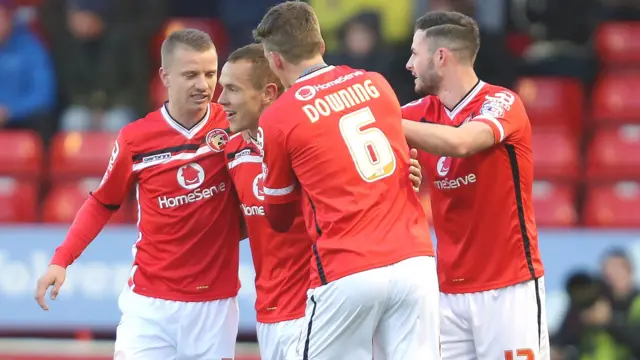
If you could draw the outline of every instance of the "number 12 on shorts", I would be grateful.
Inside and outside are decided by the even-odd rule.
[[[505,356],[505,360],[535,360],[535,355],[533,350],[531,349],[518,349],[516,350],[507,350],[504,352]]]

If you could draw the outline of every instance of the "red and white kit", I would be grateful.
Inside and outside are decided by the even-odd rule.
[[[233,358],[238,324],[238,312],[236,298],[240,285],[238,275],[240,227],[241,214],[233,185],[226,167],[224,149],[228,140],[226,116],[220,105],[211,104],[203,119],[190,129],[183,127],[169,114],[166,106],[124,127],[119,134],[108,167],[101,184],[90,196],[88,203],[96,203],[108,209],[117,209],[134,187],[139,206],[138,235],[133,248],[134,259],[128,286],[120,296],[119,303],[123,316],[117,329],[116,359]],[[88,244],[68,239],[57,249],[52,262],[64,266],[71,264]]]
[[[469,93],[452,109],[447,109],[436,96],[429,96],[403,106],[404,119],[458,127],[469,121],[481,121],[492,128],[496,145],[466,158],[441,157],[421,152],[420,161],[427,174],[437,241],[438,271],[441,293],[441,334],[443,359],[492,359],[549,359],[549,347],[545,308],[544,272],[538,245],[538,237],[532,203],[533,170],[531,144],[531,126],[521,99],[510,90],[479,81]]]
[[[409,179],[409,150],[402,130],[400,105],[388,82],[379,74],[342,66],[326,66],[302,77],[262,114],[258,142],[264,152],[264,195],[267,208],[307,199],[310,205],[303,206],[307,227],[314,242],[310,261],[311,279],[305,318],[306,323],[298,344],[298,357],[317,360],[334,359],[369,360],[373,357],[408,360],[438,357],[438,293],[433,248],[425,215]]]
[[[255,306],[257,315],[257,334],[262,360],[285,360],[294,356],[298,338],[304,323],[306,300],[306,292],[309,287],[309,261],[312,243],[306,230],[301,208],[297,209],[296,217],[292,226],[287,233],[278,233],[271,228],[264,215],[264,194],[261,150],[251,141],[245,141],[241,133],[232,136],[225,149],[228,168],[236,188],[247,227],[256,276],[255,281],[257,297]]]

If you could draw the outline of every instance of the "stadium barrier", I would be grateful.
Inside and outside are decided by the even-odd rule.
[[[57,300],[51,303],[51,309],[47,312],[41,311],[33,298],[37,278],[43,273],[55,248],[63,239],[67,229],[63,226],[48,226],[30,225],[21,227],[9,226],[0,226],[0,331],[65,331],[84,330],[114,332],[120,316],[117,304],[118,296],[127,280],[132,259],[132,246],[137,234],[134,226],[110,226],[105,229],[76,263],[69,268],[67,280]],[[602,254],[612,247],[624,247],[640,265],[640,230],[630,231],[585,230],[541,230],[540,235],[540,244],[546,271],[547,308],[550,330],[558,327],[566,308],[567,300],[564,290],[564,283],[568,275],[577,270],[598,271]],[[238,299],[240,310],[240,334],[250,336],[255,335],[255,312],[253,307],[255,296],[253,280],[254,274],[248,241],[241,241],[240,275],[242,286]]]

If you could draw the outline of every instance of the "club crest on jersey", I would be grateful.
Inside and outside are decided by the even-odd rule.
[[[260,151],[262,156],[263,156],[264,142],[264,135],[262,127],[259,127],[256,133],[256,138],[251,140],[253,141],[253,143],[257,146]]]
[[[205,177],[205,172],[203,168],[197,163],[193,162],[182,166],[178,169],[177,174],[177,180],[180,186],[188,190],[192,190],[197,188],[201,186],[204,181]]]
[[[264,201],[264,174],[261,173],[256,176],[253,182],[252,186],[254,195],[258,200],[263,201]]]
[[[297,100],[304,101],[308,101],[314,98],[317,92],[314,86],[306,85],[301,87],[295,92],[295,96]]]
[[[500,102],[492,100],[488,100],[483,103],[480,112],[483,115],[490,116],[496,118],[502,118],[505,113],[505,108]]]
[[[450,169],[451,163],[451,157],[442,156],[439,160],[438,160],[436,169],[438,174],[443,177],[447,175]]]
[[[224,151],[226,145],[229,140],[229,136],[225,130],[221,129],[214,129],[207,133],[205,140],[208,146],[212,151],[216,152],[220,152]]]

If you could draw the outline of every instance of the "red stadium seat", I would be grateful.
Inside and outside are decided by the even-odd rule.
[[[601,25],[595,33],[596,50],[601,60],[605,66],[619,65],[628,65],[635,66],[640,60],[640,22],[612,22]]]
[[[584,213],[585,217],[585,225],[589,226],[606,227],[640,227],[640,182],[620,182],[615,184],[593,186],[588,190]]]
[[[51,150],[51,173],[54,180],[67,179],[76,179],[86,177],[102,177],[106,169],[113,150],[117,134],[109,133],[86,133],[71,132],[56,134],[53,139]]]
[[[576,138],[570,135],[567,130],[560,128],[551,128],[541,127],[533,129],[532,140],[532,144],[534,168],[534,175],[536,180],[566,180],[575,181],[579,176],[579,148]]]
[[[90,191],[94,190],[100,183],[101,178],[87,178],[74,182],[64,182],[53,186],[47,195],[44,205],[43,217],[45,222],[56,223],[71,223],[75,217],[77,212],[85,201]],[[127,204],[125,203],[118,212],[112,216],[110,223],[127,223]]]
[[[615,129],[602,129],[596,132],[590,144],[589,143],[587,166],[587,175],[590,180],[635,180],[640,179],[640,125],[626,125]]]
[[[640,103],[637,99],[637,91],[640,86],[640,71],[632,71],[628,72],[605,72],[595,85],[592,96],[592,117],[595,122],[619,124],[624,123],[640,123]]]
[[[38,182],[22,181],[18,179],[9,177],[0,177],[0,223],[33,222],[37,221],[38,215],[37,209],[38,201]]]
[[[40,175],[42,168],[43,148],[41,140],[39,136],[33,132],[29,131],[0,131],[0,175],[5,175],[22,178],[34,179]]]
[[[575,226],[578,221],[578,213],[576,207],[576,193],[573,186],[556,184],[545,181],[535,181],[533,188],[533,202],[536,221],[537,225],[549,227],[568,227]]]
[[[534,129],[539,126],[557,126],[565,127],[571,130],[576,136],[580,136],[582,129],[582,121],[583,117],[585,96],[583,87],[579,81],[571,79],[548,77],[529,77],[519,79],[515,87],[516,91],[520,96],[526,108],[527,113]]]

